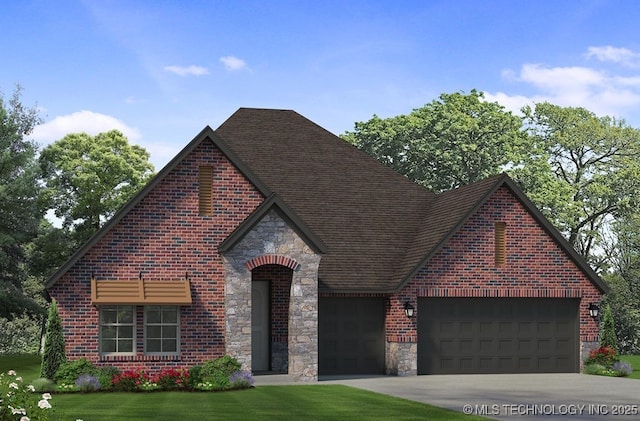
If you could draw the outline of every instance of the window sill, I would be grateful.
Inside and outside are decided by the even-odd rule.
[[[165,361],[181,361],[180,355],[149,355],[139,354],[137,355],[101,355],[99,359],[100,362],[142,362]]]

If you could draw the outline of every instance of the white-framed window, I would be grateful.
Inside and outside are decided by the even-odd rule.
[[[100,351],[102,355],[119,354],[135,354],[135,333],[136,329],[135,322],[135,307],[128,305],[114,305],[112,306],[101,306],[99,310],[100,316]]]
[[[180,318],[179,306],[145,306],[144,319],[145,343],[145,354],[156,355],[174,355],[179,353],[179,340],[180,336],[179,332]]]

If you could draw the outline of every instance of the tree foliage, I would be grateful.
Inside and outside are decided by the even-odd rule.
[[[408,114],[384,119],[374,115],[370,121],[355,123],[355,131],[343,134],[344,139],[413,180],[434,191],[443,191],[476,181],[501,172],[506,168],[519,164],[530,149],[529,139],[522,129],[522,120],[508,112],[498,103],[485,101],[483,93],[473,90],[468,94],[461,93],[443,94],[438,99]]]
[[[129,144],[127,138],[119,131],[114,130],[93,136],[83,133],[76,133],[67,135],[43,150],[40,159],[45,186],[44,197],[50,208],[54,209],[56,216],[62,219],[64,227],[74,230],[78,244],[86,241],[93,233],[140,189],[144,186],[153,174],[153,166],[149,161],[149,154],[143,147]]]
[[[597,251],[603,247],[603,235],[609,223],[640,205],[640,131],[629,126],[624,121],[606,117],[599,117],[584,108],[562,107],[547,103],[538,103],[534,109],[526,106],[523,110],[533,143],[530,159],[524,166],[514,171],[514,176],[532,200],[565,236],[578,252],[589,260],[596,268],[603,269],[607,263],[606,256],[598,256]]]
[[[6,101],[0,92],[0,317],[11,318],[26,311],[32,314],[38,313],[38,305],[22,292],[22,283],[26,279],[25,262],[25,246],[37,235],[39,223],[44,214],[38,205],[39,190],[37,181],[39,172],[35,158],[36,150],[35,144],[26,138],[40,121],[36,109],[23,106],[21,102],[21,89],[18,85],[9,101]]]

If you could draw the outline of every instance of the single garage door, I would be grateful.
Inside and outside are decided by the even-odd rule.
[[[578,351],[579,326],[578,319],[579,299],[515,298],[420,298],[418,303],[418,374],[496,373],[577,372],[579,368]]]
[[[384,329],[384,317],[385,313],[384,298],[319,298],[319,374],[324,375],[347,374],[383,374],[385,358]]]

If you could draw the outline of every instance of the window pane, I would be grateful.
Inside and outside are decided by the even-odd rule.
[[[133,323],[133,307],[131,306],[119,306],[118,309],[118,322],[121,323]]]
[[[133,341],[128,339],[129,340],[119,340],[118,343],[118,352],[133,352]]]
[[[156,306],[151,307],[147,308],[147,320],[146,318],[147,323],[161,323],[162,321],[160,308]]]
[[[162,337],[165,338],[176,338],[177,334],[177,327],[175,326],[163,326],[162,329]]]
[[[161,352],[161,340],[159,339],[148,339],[147,342],[147,347],[146,351],[151,353],[156,352]]]
[[[177,307],[166,307],[163,312],[163,323],[170,323],[174,324],[177,323],[178,314],[177,309]]]
[[[101,323],[104,324],[113,324],[117,322],[117,310],[113,307],[105,307],[100,310],[101,317]]]
[[[177,352],[176,341],[172,339],[163,339],[162,342],[163,352]]]
[[[118,338],[133,338],[133,327],[131,326],[119,326],[118,329]]]
[[[102,352],[107,353],[116,352],[116,341],[114,340],[107,340],[103,339],[102,342]]]
[[[116,338],[116,327],[107,326],[103,326],[101,334],[103,339],[112,339]]]
[[[161,326],[148,326],[147,329],[147,338],[153,339],[154,338],[161,338]]]

